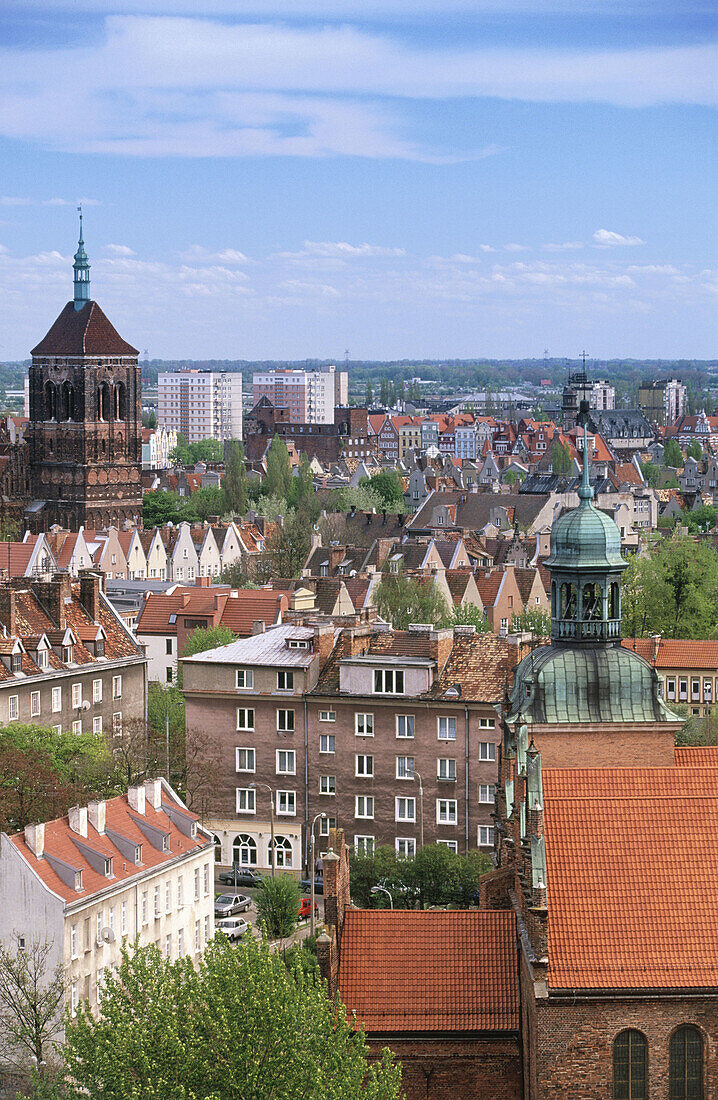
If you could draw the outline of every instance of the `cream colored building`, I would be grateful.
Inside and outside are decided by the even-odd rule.
[[[122,942],[154,943],[171,959],[198,954],[214,934],[214,865],[213,839],[163,778],[129,788],[126,795],[71,808],[67,816],[53,821],[27,826],[22,834],[0,836],[0,942],[8,946],[16,935],[28,942],[45,941],[52,945],[49,966],[64,965],[67,987],[67,1002],[73,1010],[83,998],[95,1009],[101,998],[103,977],[120,963]]]

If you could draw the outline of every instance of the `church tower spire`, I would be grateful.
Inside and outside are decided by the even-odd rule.
[[[81,205],[78,208],[80,225],[78,247],[74,257],[73,267],[74,271],[74,304],[75,310],[81,310],[90,299],[90,263],[84,247],[83,230],[83,218]]]

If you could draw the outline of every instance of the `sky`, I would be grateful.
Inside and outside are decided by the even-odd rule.
[[[703,0],[203,0],[151,0],[4,0],[0,6],[0,360],[25,359],[72,294],[72,258],[77,242],[77,203],[82,202],[93,295],[125,338],[153,358],[308,359],[478,358],[559,357],[716,358],[718,346],[717,168],[718,30],[716,4]]]

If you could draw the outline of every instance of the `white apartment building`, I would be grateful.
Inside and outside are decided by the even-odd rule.
[[[258,372],[253,375],[253,405],[266,396],[274,408],[288,408],[290,422],[307,424],[334,423],[334,407],[348,405],[348,373],[336,370],[334,364],[313,370],[291,369],[280,369]]]
[[[242,413],[242,374],[235,372],[219,372],[189,369],[180,371],[161,373],[158,377],[158,426],[184,434],[189,442],[196,442],[204,438],[229,439],[241,439],[243,430]]]
[[[9,947],[17,934],[26,943],[47,942],[52,946],[48,966],[64,965],[68,1003],[73,1012],[83,998],[95,1009],[101,999],[104,976],[120,964],[122,942],[154,943],[171,959],[198,954],[214,934],[214,844],[212,838],[164,779],[154,779],[129,789],[126,795],[71,808],[67,816],[53,821],[27,826],[22,834],[0,834],[0,942]]]

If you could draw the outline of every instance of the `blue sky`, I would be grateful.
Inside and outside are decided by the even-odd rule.
[[[24,358],[70,295],[76,202],[83,199],[94,294],[125,337],[154,357],[287,358],[398,358],[557,356],[628,357],[716,357],[716,120],[718,58],[716,8],[704,0],[222,0],[198,5],[188,0],[4,0],[0,14],[0,359]]]

